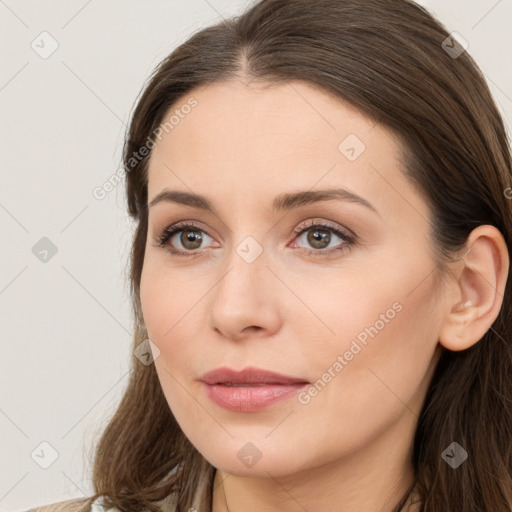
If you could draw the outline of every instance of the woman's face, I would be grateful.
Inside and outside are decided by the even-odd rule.
[[[301,82],[267,86],[229,82],[193,90],[196,107],[180,109],[190,97],[175,105],[165,120],[177,109],[182,113],[154,147],[149,164],[148,205],[164,191],[175,193],[149,207],[148,235],[141,284],[141,303],[149,338],[161,351],[154,362],[166,399],[183,432],[211,464],[225,471],[245,475],[285,475],[356,456],[395,453],[409,448],[424,397],[439,353],[438,337],[444,294],[436,286],[432,246],[428,233],[429,212],[424,199],[402,175],[398,142],[391,133],[343,102]],[[247,373],[244,383],[228,375],[213,376],[209,385],[202,381],[206,373],[219,368],[239,371],[251,367],[295,378],[293,382]],[[167,237],[162,247],[157,244],[166,229],[179,223],[182,230]],[[195,194],[208,200],[211,210],[201,201],[191,199]]]

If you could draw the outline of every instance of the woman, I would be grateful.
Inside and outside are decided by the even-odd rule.
[[[512,511],[512,349],[509,342],[512,322],[509,258],[512,241],[512,165],[505,127],[481,73],[464,48],[423,8],[408,0],[261,0],[241,16],[198,32],[159,64],[138,102],[127,135],[124,153],[129,213],[138,222],[132,249],[131,279],[135,325],[133,371],[126,393],[97,447],[93,478],[96,494],[88,500],[71,500],[47,510],[159,510],[231,512],[325,510],[397,512],[402,511]]]

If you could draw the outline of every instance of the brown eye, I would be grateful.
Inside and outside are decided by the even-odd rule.
[[[312,247],[316,249],[322,249],[326,248],[329,244],[331,239],[331,234],[327,230],[323,229],[312,229],[308,231],[307,240]]]
[[[185,249],[190,250],[195,250],[200,248],[203,238],[201,234],[201,231],[197,230],[182,230],[179,238],[182,245]]]
[[[203,242],[207,242],[207,239],[214,240],[207,234],[199,226],[189,223],[178,224],[166,229],[158,238],[158,246],[167,248],[171,254],[187,256],[191,256],[201,253],[200,249],[204,248]]]
[[[332,225],[323,221],[311,221],[307,223],[300,225],[294,232],[296,236],[293,246],[298,248],[302,251],[307,251],[309,255],[326,256],[336,253],[340,254],[350,249],[355,243],[357,238],[355,234],[338,225]]]
[[[356,240],[356,235],[339,226],[320,222],[317,221],[301,226],[294,231],[297,240],[310,246],[293,245],[304,251],[308,251],[309,255],[326,256],[339,251],[344,252],[350,249]],[[219,247],[218,243],[199,226],[189,222],[190,223],[179,223],[164,230],[162,234],[156,239],[158,247],[166,248],[172,255],[194,257],[205,253],[202,249],[207,248],[208,239]]]
[[[297,237],[299,241],[302,239],[303,248],[316,250],[326,252],[325,249],[331,249],[331,242],[333,242],[335,246],[346,245],[350,242],[350,238],[340,231],[330,227],[325,227],[321,226],[313,226],[302,230]],[[337,237],[339,241],[336,240]]]

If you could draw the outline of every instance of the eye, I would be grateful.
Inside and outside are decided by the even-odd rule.
[[[295,236],[294,240],[302,240],[302,243],[309,244],[310,248],[298,246],[301,251],[305,251],[310,255],[326,256],[336,252],[349,250],[356,240],[356,235],[340,226],[323,221],[314,220],[299,226],[294,230]],[[203,243],[213,239],[198,225],[190,221],[178,223],[164,230],[156,239],[157,247],[166,248],[171,254],[179,256],[192,257],[200,254]],[[336,243],[336,239],[340,239],[341,243]]]
[[[179,223],[164,230],[162,234],[158,238],[157,242],[159,247],[166,247],[172,254],[180,256],[192,256],[196,254],[195,251],[201,248],[201,245],[205,239],[209,239],[214,240],[210,236],[206,234],[204,230],[192,222],[185,223]],[[177,242],[178,247],[175,246]]]
[[[311,255],[316,254],[323,256],[331,254],[338,251],[347,251],[355,242],[355,236],[340,226],[330,224],[324,221],[316,221],[314,220],[300,226],[294,232],[297,234],[296,239],[301,240],[304,244],[309,244],[310,248],[304,247],[298,247],[306,251]],[[341,240],[341,244],[336,242],[336,239]]]

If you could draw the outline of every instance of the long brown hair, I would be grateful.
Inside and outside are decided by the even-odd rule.
[[[406,176],[420,189],[432,212],[432,241],[440,271],[465,244],[469,234],[477,225],[491,224],[500,230],[512,255],[512,202],[505,193],[512,184],[511,153],[504,124],[480,69],[438,20],[422,7],[409,0],[260,0],[240,16],[198,31],[158,65],[138,99],[126,136],[123,158],[126,171],[128,212],[136,223],[131,256],[130,281],[134,319],[134,349],[148,336],[136,326],[143,323],[139,293],[148,224],[147,165],[150,152],[142,157],[170,108],[187,103],[195,87],[240,77],[269,82],[305,81],[344,100],[389,129],[401,140],[406,160]],[[512,507],[512,315],[510,281],[508,277],[502,308],[494,324],[477,344],[461,352],[444,351],[435,370],[418,423],[413,450],[415,486],[422,498],[421,511],[510,512]],[[215,470],[184,436],[166,402],[154,366],[141,364],[134,355],[129,383],[119,406],[98,443],[93,470],[94,495],[108,497],[107,504],[125,512],[145,509],[158,512],[156,502],[175,492],[181,512],[192,507],[192,497],[202,475],[212,478]],[[469,452],[469,460],[454,470],[442,459],[441,454],[455,440]],[[395,510],[402,509],[406,495]]]

